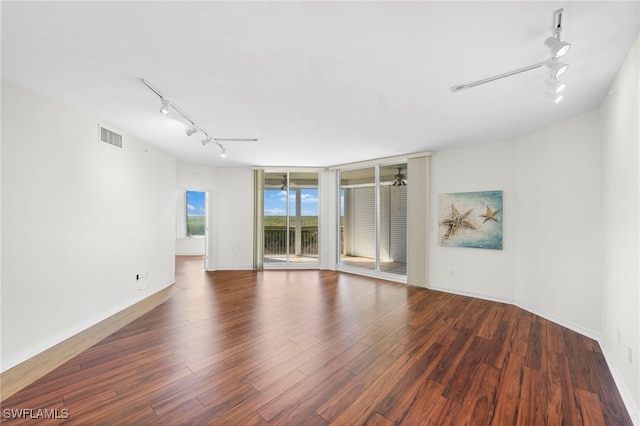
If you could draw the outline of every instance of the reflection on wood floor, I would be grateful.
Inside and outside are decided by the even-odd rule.
[[[296,265],[305,264],[318,264],[319,260],[317,256],[291,256],[287,259],[287,255],[269,255],[264,257],[264,262],[267,268],[271,265],[276,265],[280,266],[288,263]],[[374,258],[370,258],[353,256],[342,256],[340,260],[341,265],[374,271],[376,267]],[[380,261],[380,271],[393,274],[402,275],[406,275],[407,267],[405,262]]]
[[[375,258],[370,258],[350,256],[342,256],[340,260],[340,264],[369,270],[375,270]],[[380,261],[380,271],[400,275],[406,275],[407,268],[407,264],[402,262],[384,261]]]
[[[298,256],[294,255],[290,255],[288,259],[286,255],[264,255],[264,263],[267,264],[275,263],[273,264],[292,263],[296,264],[305,263],[318,264],[319,260],[318,256],[308,256],[302,255]]]
[[[414,425],[632,425],[599,347],[595,341],[513,306],[333,271],[203,271],[201,257],[180,257],[177,261],[177,285],[181,292],[3,402],[2,411],[32,409],[67,410],[66,424],[168,424],[385,425],[397,424]],[[3,420],[7,424],[33,424],[33,420]]]

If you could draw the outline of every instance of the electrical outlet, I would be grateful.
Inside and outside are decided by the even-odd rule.
[[[140,279],[140,275],[138,274],[136,274],[136,280],[139,280]]]
[[[630,347],[628,347],[628,359],[629,363],[632,363],[632,348]]]

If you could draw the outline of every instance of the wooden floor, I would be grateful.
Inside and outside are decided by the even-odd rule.
[[[185,290],[4,401],[1,411],[33,409],[29,414],[37,418],[39,408],[67,419],[43,422],[91,425],[197,424],[376,425],[632,425],[597,342],[513,306],[330,271],[238,271],[202,272],[202,258],[181,258],[177,264],[177,285]],[[9,421],[5,417],[2,424],[34,424],[39,420]]]

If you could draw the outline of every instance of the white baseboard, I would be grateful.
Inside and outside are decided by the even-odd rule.
[[[112,316],[137,303],[157,293],[174,284],[172,281],[150,293],[140,292],[138,296],[103,312],[78,323],[73,326],[63,330],[32,346],[24,350],[10,356],[2,359],[1,372],[4,372],[51,348]]]
[[[470,292],[454,289],[446,288],[429,284],[426,288],[437,291],[454,294],[486,300],[502,303],[514,305],[514,301],[513,300],[497,297],[492,296],[488,296],[484,294]]]
[[[556,316],[537,309],[528,305],[517,303],[515,305],[521,308],[585,336],[597,341],[605,358],[605,360],[615,382],[622,399],[635,426],[640,426],[640,413],[631,393],[617,367],[606,342],[601,334],[589,329],[585,328]]]
[[[594,331],[568,321],[560,317],[548,313],[526,304],[516,302],[514,305],[534,314],[539,316],[564,327],[597,341],[601,340],[601,335]]]
[[[625,382],[622,375],[617,368],[608,346],[602,337],[601,339],[597,339],[608,366],[628,412],[635,426],[640,426],[640,409],[633,399],[632,395]]]
[[[435,286],[430,286],[429,289],[470,297],[510,304],[557,324],[597,341],[599,344],[609,369],[615,382],[619,392],[631,419],[635,426],[640,426],[640,410],[616,365],[610,351],[601,334],[589,329],[538,309],[532,306],[510,300],[463,291]]]
[[[344,265],[337,265],[336,270],[342,272],[378,279],[406,284],[407,283],[407,279],[406,275],[402,275],[380,272],[375,271],[371,270],[366,270],[361,268],[351,267]]]

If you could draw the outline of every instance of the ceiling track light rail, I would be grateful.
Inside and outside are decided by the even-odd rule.
[[[168,115],[171,108],[191,124],[191,128],[188,128],[185,132],[187,136],[191,136],[196,133],[199,132],[203,133],[205,137],[201,142],[204,147],[209,143],[215,143],[220,148],[221,152],[220,156],[224,158],[226,155],[226,149],[222,142],[229,141],[247,141],[254,142],[258,141],[258,138],[243,138],[239,139],[227,138],[213,138],[201,127],[197,125],[193,119],[174,103],[169,100],[156,88],[144,79],[140,79],[143,84],[160,98],[162,104],[161,105],[160,112],[164,115]]]
[[[521,68],[501,74],[480,80],[470,83],[465,83],[454,86],[449,89],[453,92],[455,92],[470,88],[491,82],[525,72],[542,67],[544,63],[542,62]]]
[[[143,78],[141,82],[161,99],[162,105],[160,109],[160,112],[165,115],[169,114],[170,108],[174,110],[186,120],[191,123],[191,128],[186,130],[187,136],[191,136],[199,131],[203,133],[206,137],[201,142],[203,147],[214,140],[208,133],[195,123],[196,122],[174,103],[170,101],[156,88]],[[222,144],[216,141],[216,144],[221,148],[221,157],[226,157],[226,149]]]
[[[549,72],[549,77],[546,81],[548,88],[547,92],[553,97],[555,103],[560,102],[564,96],[563,92],[567,84],[558,80],[568,69],[569,65],[558,61],[559,58],[567,53],[572,45],[568,43],[560,40],[562,29],[562,25],[564,9],[560,9],[554,12],[554,21],[553,36],[546,39],[543,44],[549,49],[551,58],[545,61],[483,79],[468,83],[464,83],[449,87],[453,93],[488,83],[542,67],[548,68]]]

